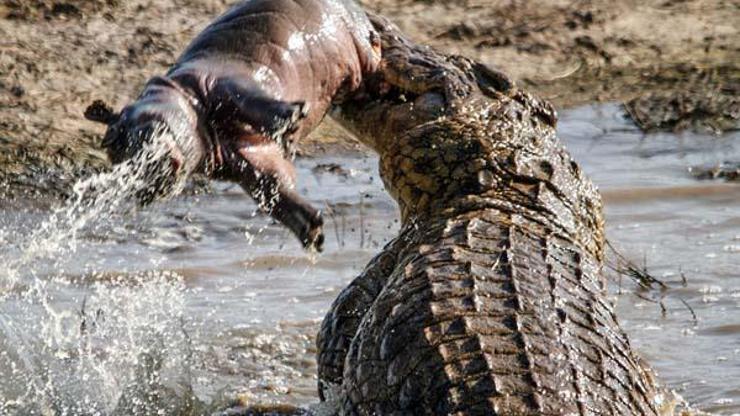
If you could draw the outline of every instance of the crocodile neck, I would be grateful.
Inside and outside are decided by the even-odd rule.
[[[601,260],[604,248],[602,201],[596,189],[556,138],[554,127],[535,115],[530,103],[534,99],[520,100],[503,98],[498,101],[473,102],[470,108],[457,109],[455,113],[414,127],[402,135],[386,139],[380,155],[380,174],[388,191],[398,203],[404,224],[426,224],[481,210],[496,210],[513,215],[546,232],[559,234],[577,243],[582,249]],[[478,119],[471,123],[469,114],[475,114]]]

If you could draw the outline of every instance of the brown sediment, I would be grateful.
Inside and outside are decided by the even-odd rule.
[[[625,110],[632,120],[644,131],[680,131],[688,129],[719,134],[740,128],[740,70],[731,64],[723,64],[713,68],[704,68],[687,65],[680,65],[653,77],[667,79],[683,86],[679,89],[650,89],[645,93],[626,102],[624,106]]]
[[[724,0],[675,0],[625,1],[589,0],[538,2],[499,0],[378,0],[365,2],[365,7],[391,16],[411,38],[445,52],[466,55],[509,73],[520,85],[563,108],[599,101],[634,101],[634,105],[651,113],[655,106],[665,109],[675,94],[684,94],[688,83],[699,97],[711,91],[725,91],[723,97],[703,101],[681,96],[679,101],[696,103],[697,108],[725,109],[724,99],[736,103],[740,65],[740,35],[734,20],[739,10],[735,2]],[[103,0],[29,1],[1,0],[0,5],[0,184],[7,185],[39,177],[39,171],[52,178],[86,169],[103,169],[108,163],[98,144],[104,129],[83,119],[84,108],[96,99],[103,99],[117,108],[132,100],[150,76],[164,73],[185,45],[214,17],[232,4],[221,0],[134,0],[126,2]],[[347,133],[333,123],[326,123],[301,146],[299,154],[307,155],[360,150]]]
[[[82,17],[89,14],[107,10],[115,7],[120,4],[120,0],[69,0],[63,1],[41,0],[3,0],[0,4],[0,15],[4,15],[6,18],[33,21],[43,18],[50,19],[66,16],[67,17]]]
[[[700,0],[693,1],[671,0],[626,1],[588,0],[536,2],[483,0],[421,1],[381,0],[367,3],[373,9],[389,16],[417,41],[431,45],[445,52],[458,53],[499,68],[515,78],[523,85],[560,107],[569,107],[595,101],[627,101],[651,90],[680,90],[698,74],[721,68],[711,84],[737,83],[740,52],[740,35],[732,18],[738,13],[737,5],[730,1]]]

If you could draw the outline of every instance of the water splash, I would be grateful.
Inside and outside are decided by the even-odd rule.
[[[173,273],[150,273],[122,276],[109,282],[94,284],[76,313],[63,306],[51,305],[44,293],[38,298],[41,304],[26,309],[29,315],[21,322],[2,319],[4,339],[8,343],[22,340],[22,347],[2,348],[12,353],[0,355],[0,366],[6,376],[0,384],[4,390],[17,386],[14,399],[0,403],[0,414],[65,414],[74,415],[153,414],[163,410],[167,414],[181,414],[178,408],[187,404],[171,398],[186,396],[190,385],[187,375],[190,367],[189,339],[184,314],[185,288],[181,277]],[[27,331],[32,328],[38,331],[37,336],[31,337],[17,331]]]
[[[117,276],[106,281],[75,287],[64,274],[64,267],[75,255],[85,232],[110,224],[111,219],[132,212],[140,202],[177,195],[184,186],[186,177],[172,174],[168,147],[154,136],[134,158],[116,166],[109,172],[101,173],[75,183],[71,197],[30,232],[0,231],[0,240],[11,242],[0,250],[0,375],[0,414],[47,415],[185,414],[196,405],[192,400],[172,399],[193,396],[188,378],[191,357],[184,313],[185,287],[180,275],[166,272],[152,272]],[[59,302],[54,296],[65,291],[75,293],[74,298]],[[90,276],[93,282],[105,279],[93,272]]]
[[[80,181],[74,185],[72,195],[66,203],[57,209],[31,233],[24,235],[16,235],[13,247],[0,258],[0,296],[14,289],[19,282],[24,269],[34,268],[37,262],[44,260],[55,260],[54,266],[61,266],[62,255],[74,254],[77,250],[80,232],[87,227],[103,224],[112,217],[126,213],[135,208],[138,201],[149,201],[155,194],[158,198],[165,199],[177,194],[183,189],[187,178],[183,175],[174,177],[168,170],[168,147],[160,140],[152,140],[133,158],[116,166],[109,172],[103,172]]]

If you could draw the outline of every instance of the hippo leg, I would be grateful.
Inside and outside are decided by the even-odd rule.
[[[311,206],[309,202],[304,199],[294,191],[295,173],[293,165],[283,157],[282,151],[279,145],[270,142],[263,144],[239,147],[225,156],[229,172],[228,179],[238,182],[246,192],[255,199],[260,209],[268,213],[275,219],[290,229],[299,239],[304,247],[321,251],[323,247],[324,236],[322,230],[323,220],[320,211]]]
[[[267,140],[280,144],[286,155],[290,153],[290,144],[287,139],[298,129],[300,121],[305,118],[308,113],[308,106],[304,101],[288,102],[274,99],[263,94],[259,87],[251,85],[246,82],[229,78],[222,78],[215,83],[212,92],[218,104],[213,114],[214,120],[225,121],[239,121],[244,128],[262,136]]]
[[[295,174],[293,164],[286,159],[291,153],[289,137],[299,128],[299,122],[307,115],[307,105],[302,102],[285,102],[264,95],[258,86],[252,85],[247,81],[228,78],[221,78],[214,83],[212,93],[217,104],[212,113],[212,118],[226,141],[221,145],[229,179],[239,183],[257,202],[261,209],[286,226],[297,236],[305,247],[321,251],[323,242],[321,213],[295,192]]]

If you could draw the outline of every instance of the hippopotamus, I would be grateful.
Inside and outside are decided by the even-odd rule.
[[[351,0],[247,0],[237,4],[209,25],[195,38],[165,75],[153,77],[145,86],[138,98],[117,114],[98,101],[86,110],[87,119],[104,123],[108,126],[103,143],[113,164],[131,159],[151,140],[162,141],[167,149],[170,165],[169,173],[178,176],[201,172],[211,177],[237,182],[257,201],[258,205],[298,236],[305,248],[321,249],[323,241],[321,213],[296,193],[294,168],[291,163],[293,144],[313,130],[331,107],[360,86],[364,75],[375,72],[380,62],[380,40],[362,9]]]

